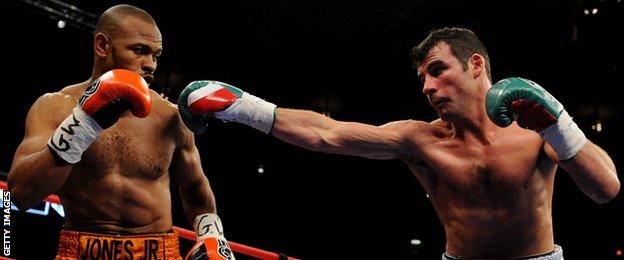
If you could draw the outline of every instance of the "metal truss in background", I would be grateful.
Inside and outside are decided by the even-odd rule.
[[[73,5],[57,0],[16,0],[15,2],[22,3],[18,6],[23,6],[28,9],[47,16],[51,19],[64,22],[65,23],[72,26],[92,32],[95,27],[98,18],[95,14],[83,10]]]

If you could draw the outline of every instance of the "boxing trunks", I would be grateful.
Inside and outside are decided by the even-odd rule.
[[[176,232],[133,235],[121,235],[103,234],[62,230],[61,232],[56,260],[70,260],[81,259],[96,260],[138,259],[145,260],[181,260],[178,237]]]

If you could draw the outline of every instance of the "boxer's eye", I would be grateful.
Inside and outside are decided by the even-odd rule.
[[[133,52],[138,55],[147,55],[151,52],[150,51],[149,47],[141,45],[137,45],[132,48]]]
[[[161,55],[158,53],[154,54],[153,55],[153,59],[155,62],[159,60]]]
[[[428,73],[433,77],[438,77],[446,68],[446,66],[440,62],[438,62],[431,64],[428,68]]]

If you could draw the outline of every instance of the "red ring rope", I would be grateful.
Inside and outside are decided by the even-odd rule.
[[[284,259],[291,260],[300,260],[296,258],[281,256],[280,254],[260,249],[230,241],[228,242],[232,251],[254,257],[264,260],[280,260]],[[190,230],[174,226],[173,229],[177,231],[180,237],[190,240],[195,240],[196,236],[195,232]],[[61,204],[60,198],[56,195],[52,194],[45,198],[44,201],[57,204]],[[0,180],[0,189],[4,190],[8,189],[6,182]],[[0,257],[0,260],[14,260],[10,258]]]

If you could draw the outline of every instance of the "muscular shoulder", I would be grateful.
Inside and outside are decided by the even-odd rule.
[[[166,124],[167,132],[173,136],[177,140],[184,140],[187,135],[192,135],[192,132],[185,126],[180,117],[178,111],[177,105],[164,98],[159,94],[151,89],[152,107],[152,113],[156,116],[160,117],[160,120]]]
[[[416,120],[402,120],[391,122],[381,126],[381,127],[395,130],[400,132],[404,135],[409,136],[435,136],[442,136],[447,135],[450,130],[450,124],[440,120],[437,120],[432,122],[428,122]]]
[[[450,136],[452,135],[452,130],[453,128],[451,124],[440,119],[437,119],[431,122],[427,123],[426,123],[430,128],[432,135],[439,137]]]
[[[74,100],[75,99],[71,96],[61,92],[54,92],[50,93],[46,93],[42,95],[37,99],[33,105],[33,108],[40,108],[53,109],[66,106],[71,106]]]
[[[177,113],[177,106],[171,102],[167,99],[166,99],[158,93],[150,89],[150,93],[152,101],[152,106],[153,112],[157,113],[158,116],[165,117],[162,119],[167,119],[172,120],[175,116]]]
[[[399,151],[402,159],[412,161],[420,161],[420,157],[425,146],[436,142],[450,135],[450,132],[446,124],[442,124],[445,122],[428,122],[416,120],[401,120],[388,123],[379,127],[392,131],[392,134],[396,136],[400,139],[400,147]]]
[[[72,107],[75,106],[83,92],[86,87],[87,82],[84,82],[76,84],[67,86],[63,88],[57,92],[47,93],[42,95],[35,103],[50,105],[67,105]]]
[[[74,108],[77,102],[76,98],[66,93],[60,92],[55,92],[51,93],[46,93],[42,95],[34,102],[29,111],[28,116],[30,118],[34,117],[38,120],[43,122],[47,121],[51,122],[55,124],[63,120],[66,116],[70,114],[72,109]]]
[[[26,117],[26,128],[27,134],[31,134],[39,132],[44,132],[57,127],[71,112],[76,105],[79,96],[74,94],[77,90],[76,84],[65,88],[57,92],[46,93],[38,97],[34,103],[31,106]]]

